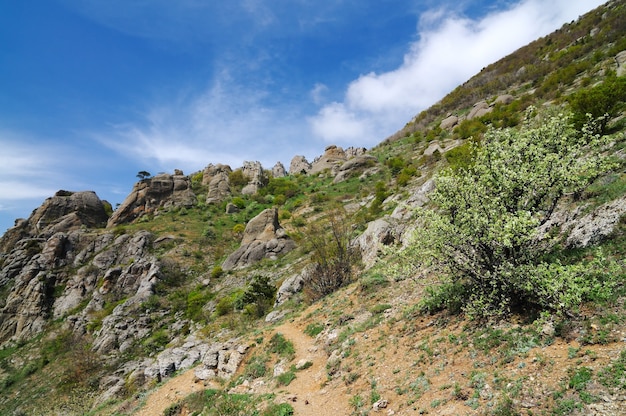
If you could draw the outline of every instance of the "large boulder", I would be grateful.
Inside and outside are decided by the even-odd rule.
[[[229,270],[246,267],[265,258],[275,258],[280,255],[287,253],[295,248],[295,242],[288,236],[280,225],[278,219],[278,211],[275,207],[263,211],[249,222],[246,226],[240,247],[225,260],[222,266],[223,270]]]
[[[493,110],[493,108],[489,106],[488,102],[483,101],[479,101],[481,102],[476,103],[470,111],[466,118],[468,120],[481,117],[487,114]]]
[[[191,180],[178,171],[179,174],[172,175],[164,173],[151,178],[143,179],[135,184],[131,192],[120,206],[113,214],[107,223],[107,227],[113,227],[122,224],[131,222],[140,217],[147,214],[154,214],[159,208],[182,207],[189,207],[194,205],[196,201],[196,197],[191,188]]]
[[[383,217],[369,223],[367,229],[350,244],[361,252],[361,259],[366,268],[372,267],[375,263],[381,247],[391,245],[397,241],[403,227],[394,218],[388,217]]]
[[[441,121],[440,126],[441,129],[445,130],[449,130],[456,126],[459,122],[459,118],[455,115],[450,115]]]
[[[218,164],[214,165],[215,164],[209,164],[202,172],[202,185],[209,185],[210,183],[216,175],[224,173],[228,175],[233,171],[229,165]]]

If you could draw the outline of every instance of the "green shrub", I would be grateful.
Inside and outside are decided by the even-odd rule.
[[[323,324],[319,323],[311,323],[304,329],[304,333],[310,337],[314,337],[321,333],[325,327]]]
[[[446,285],[430,294],[437,297],[424,301],[422,307],[428,310],[445,306],[456,308],[460,302],[464,311],[476,318],[508,315],[516,307],[533,307],[570,313],[575,311],[582,301],[605,297],[615,285],[615,275],[610,263],[598,261],[565,265],[556,260],[544,260],[551,243],[537,244],[537,227],[550,219],[556,205],[565,195],[580,192],[615,165],[601,153],[609,139],[574,130],[567,115],[557,114],[526,122],[522,129],[492,129],[486,134],[481,147],[477,149],[472,167],[445,171],[436,178],[436,188],[430,197],[439,210],[421,209],[418,215],[423,225],[410,244],[390,266],[388,271],[412,276],[435,269]]]
[[[249,182],[249,178],[246,177],[241,169],[236,169],[238,170],[232,171],[229,175],[229,182],[231,186],[236,187],[241,187],[245,186]]]
[[[279,404],[273,404],[269,406],[263,411],[262,416],[291,416],[295,414],[293,408],[290,404],[286,403]]]
[[[224,272],[221,266],[218,265],[213,268],[211,272],[211,278],[214,279],[221,278],[219,277],[223,276]]]
[[[296,377],[296,376],[295,372],[290,370],[283,373],[277,376],[276,379],[278,384],[284,386],[288,386]]]
[[[460,169],[467,169],[471,167],[473,163],[473,156],[475,152],[478,145],[478,142],[474,140],[467,140],[465,143],[450,150],[445,153],[445,158],[447,161],[449,166],[452,170],[456,171]]]
[[[269,342],[269,352],[277,354],[284,357],[291,358],[295,355],[295,349],[293,343],[285,338],[281,333],[275,333]]]
[[[617,77],[613,75],[606,78],[603,83],[595,87],[588,89],[580,90],[576,93],[571,95],[568,100],[573,112],[573,120],[577,128],[581,129],[588,121],[588,113],[593,120],[597,120],[596,126],[599,133],[605,133],[610,117],[614,117],[625,107],[626,99],[626,77]]]
[[[242,295],[238,300],[235,306],[238,309],[242,309],[258,317],[262,317],[272,306],[274,301],[277,288],[271,283],[269,277],[265,276],[255,276],[244,291]]]

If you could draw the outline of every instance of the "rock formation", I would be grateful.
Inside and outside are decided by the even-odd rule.
[[[163,173],[152,178],[143,179],[135,184],[131,192],[120,206],[112,215],[108,222],[107,227],[112,227],[122,224],[131,222],[143,215],[155,213],[159,208],[180,207],[189,207],[195,204],[196,200],[196,196],[191,189],[191,182],[188,177],[181,175],[172,175]]]
[[[362,172],[366,169],[371,167],[377,164],[377,159],[373,156],[364,154],[364,155],[355,156],[340,165],[336,170],[336,175],[333,183],[337,183],[352,177],[357,173]]]
[[[263,186],[264,182],[264,172],[261,163],[257,161],[253,162],[245,161],[242,168],[242,172],[245,177],[249,178],[249,183],[241,190],[242,194],[247,195],[253,195],[257,193],[259,189]]]
[[[240,247],[225,260],[222,266],[223,270],[229,270],[246,267],[265,258],[275,258],[280,255],[287,253],[295,248],[295,242],[288,236],[278,222],[278,210],[275,208],[265,210],[247,223]]]
[[[308,173],[312,174],[316,174],[328,169],[332,172],[334,169],[338,168],[341,164],[347,160],[347,156],[344,150],[340,147],[333,145],[326,147],[324,154],[319,157],[315,159],[311,165],[311,169]]]
[[[78,229],[82,227],[98,227],[106,225],[108,218],[105,207],[108,203],[101,201],[95,192],[89,191],[78,192],[58,191],[53,197],[46,199],[42,205],[34,211],[28,219],[16,221],[16,225],[7,231],[0,242],[0,252],[8,253],[20,239],[32,237],[48,237],[57,232],[65,232]]]
[[[202,185],[209,185],[210,183],[216,175],[224,173],[228,175],[233,171],[229,165],[219,164],[210,164],[206,166],[202,172],[203,175],[202,180]]]
[[[292,158],[290,165],[289,172],[291,175],[300,174],[308,174],[311,170],[311,165],[303,155],[297,155]]]
[[[284,166],[281,162],[277,162],[273,168],[272,169],[272,176],[275,178],[279,178],[287,176],[287,173]]]

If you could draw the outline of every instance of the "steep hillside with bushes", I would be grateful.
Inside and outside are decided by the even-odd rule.
[[[626,2],[612,1],[489,66],[372,149],[328,147],[312,163],[297,155],[288,169],[279,164],[268,170],[255,161],[238,168],[217,164],[187,175],[181,170],[154,176],[144,171],[124,202],[115,210],[93,192],[60,191],[0,238],[0,415],[363,415],[367,414],[606,415],[626,414],[626,298],[625,273],[626,151]]]

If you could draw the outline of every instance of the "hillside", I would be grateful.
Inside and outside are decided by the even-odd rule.
[[[363,415],[367,414],[498,415],[626,415],[626,297],[625,274],[626,150],[626,1],[612,1],[489,66],[372,149],[328,147],[313,162],[296,155],[288,168],[247,161],[241,168],[212,163],[199,173],[138,173],[139,181],[116,209],[93,192],[60,190],[0,238],[0,415]]]

